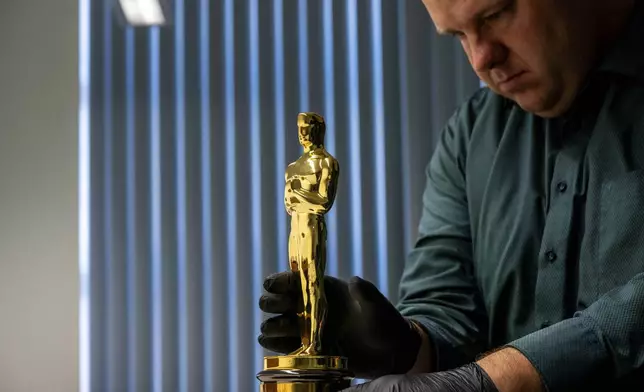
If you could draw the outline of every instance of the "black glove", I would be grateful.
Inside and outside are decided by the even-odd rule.
[[[387,376],[353,387],[344,390],[341,392],[424,392],[428,391],[435,392],[498,392],[497,388],[486,372],[475,363],[471,363],[462,367],[452,370],[426,374],[400,375]]]
[[[357,277],[352,278],[348,283],[326,275],[324,282],[324,289],[328,306],[326,323],[322,332],[322,342],[325,355],[340,355],[348,358],[349,367],[356,377],[369,379],[388,374],[399,374],[407,372],[415,363],[421,340],[420,335],[410,321],[403,317],[373,284]],[[302,309],[301,291],[298,274],[289,271],[268,276],[264,282],[264,287],[267,292],[260,298],[259,305],[263,311],[279,315],[268,319],[262,323],[259,343],[267,349],[279,353],[289,353],[301,346],[300,335],[296,313]]]

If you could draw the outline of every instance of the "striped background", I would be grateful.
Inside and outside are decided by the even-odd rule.
[[[223,391],[256,391],[255,375],[265,354],[255,341],[262,317],[257,306],[263,276],[287,268],[287,217],[282,203],[285,166],[300,155],[295,117],[299,111],[317,111],[327,119],[327,148],[341,163],[339,194],[329,217],[329,275],[344,277],[359,275],[376,283],[393,302],[405,255],[414,240],[426,165],[438,133],[457,103],[469,96],[479,85],[456,42],[433,35],[431,22],[419,0],[175,0],[171,25],[163,28],[132,28],[124,25],[112,1],[80,0],[80,91],[81,335],[81,391]]]

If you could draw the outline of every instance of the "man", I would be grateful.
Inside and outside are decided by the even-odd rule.
[[[460,107],[446,125],[429,166],[418,240],[407,261],[400,286],[400,303],[394,308],[373,285],[356,277],[347,283],[330,278],[325,285],[329,302],[328,340],[335,341],[359,377],[374,378],[353,391],[577,391],[593,390],[644,391],[644,110],[644,6],[633,0],[423,0],[438,31],[455,35],[461,42],[477,75],[488,84]],[[278,352],[295,342],[291,320],[293,283],[290,275],[269,276],[260,306],[269,313],[283,313],[262,325],[261,344]],[[359,311],[359,317],[347,317],[351,311]]]

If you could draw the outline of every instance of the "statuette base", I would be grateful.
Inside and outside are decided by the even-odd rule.
[[[347,358],[335,356],[322,356],[289,355],[285,356],[278,356],[264,357],[264,370],[257,375],[260,382],[260,392],[337,392],[350,387],[352,376],[348,369]]]

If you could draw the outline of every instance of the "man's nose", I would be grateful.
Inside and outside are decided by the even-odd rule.
[[[500,43],[489,39],[483,39],[479,37],[475,37],[469,41],[470,51],[470,55],[473,68],[477,72],[485,72],[504,62],[507,55],[507,52]]]

